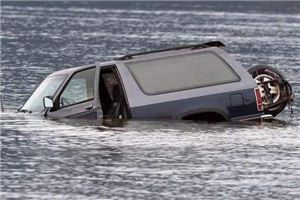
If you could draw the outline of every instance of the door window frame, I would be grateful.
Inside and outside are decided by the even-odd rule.
[[[96,72],[97,70],[95,65],[92,66],[75,72],[68,78],[67,82],[66,82],[57,96],[57,97],[54,104],[55,106],[55,110],[53,111],[56,111],[73,106],[87,102],[92,101],[94,101],[95,97],[95,90]],[[63,93],[70,82],[75,75],[81,72],[92,69],[94,68],[95,70],[94,80],[93,89],[93,98],[87,99],[83,101],[78,102],[64,106],[60,107],[60,98]]]

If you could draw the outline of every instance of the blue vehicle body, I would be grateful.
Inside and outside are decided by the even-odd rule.
[[[48,77],[66,76],[64,80],[52,94],[45,97],[52,101],[53,105],[44,105],[44,109],[38,112],[46,116],[54,118],[98,118],[141,119],[175,119],[221,121],[258,119],[265,117],[271,118],[272,116],[266,115],[262,107],[261,97],[257,92],[257,84],[249,72],[242,67],[239,63],[223,50],[223,44],[219,42],[212,42],[203,44],[149,52],[128,55],[114,61],[89,65],[55,72]],[[84,80],[84,87],[90,87],[85,90],[73,84],[80,79]],[[19,111],[28,111],[31,107],[27,102]],[[199,67],[191,64],[190,60],[195,63],[201,63]],[[79,98],[80,90],[84,91],[83,97]],[[216,77],[224,80],[214,80],[210,77]],[[196,77],[197,72],[201,78]],[[77,99],[72,102],[71,98]],[[212,70],[212,75],[208,70]],[[217,65],[221,66],[219,70]]]

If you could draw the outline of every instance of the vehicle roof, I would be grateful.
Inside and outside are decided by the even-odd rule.
[[[113,61],[103,62],[101,63],[97,62],[93,64],[86,65],[77,67],[74,67],[58,71],[55,72],[48,76],[67,75],[72,74],[77,71],[83,70],[97,65],[105,66],[106,65],[115,65],[119,63],[123,63],[130,62],[138,60],[150,59],[153,58],[162,57],[179,54],[193,52],[197,52],[209,49],[209,50],[217,52],[220,48],[225,46],[222,42],[218,41],[211,41],[213,42],[209,42],[201,44],[197,44],[181,46],[176,47],[172,48],[163,49],[150,51],[142,52],[131,54],[123,55],[125,56],[120,57]]]
[[[160,49],[158,50],[153,50],[144,52],[140,52],[131,54],[128,54],[118,58],[117,60],[126,60],[131,59],[135,56],[139,56],[149,54],[165,52],[180,50],[184,49],[188,50],[201,49],[212,47],[223,47],[225,46],[222,42],[218,41],[210,41],[212,42],[208,42],[199,44],[194,44],[179,46],[171,48]]]
[[[88,67],[86,66],[82,66],[78,67],[74,67],[70,68],[57,71],[49,75],[50,76],[65,75],[67,75],[73,73],[75,71],[77,71],[81,69],[81,68],[84,69]]]
[[[85,66],[74,67],[70,68],[57,71],[49,75],[49,77],[51,76],[64,75],[68,75],[73,73],[74,72],[82,70],[93,67],[94,66],[95,68],[96,64],[95,62],[94,64],[84,65]]]

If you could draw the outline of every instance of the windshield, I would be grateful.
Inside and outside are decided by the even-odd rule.
[[[57,76],[52,76],[45,79],[39,86],[27,101],[23,106],[21,109],[21,111],[37,112],[43,111],[44,109],[43,101],[43,97],[48,96],[53,96],[54,94],[65,79],[66,77],[66,75],[59,75]]]

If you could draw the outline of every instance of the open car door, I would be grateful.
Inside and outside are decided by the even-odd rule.
[[[88,68],[83,69],[74,73],[68,80],[65,84],[56,95],[54,99],[54,107],[47,111],[46,115],[53,118],[75,118],[96,119],[102,117],[102,111],[99,99],[99,88],[98,90],[99,82],[99,78],[101,65],[100,67],[95,65]]]

